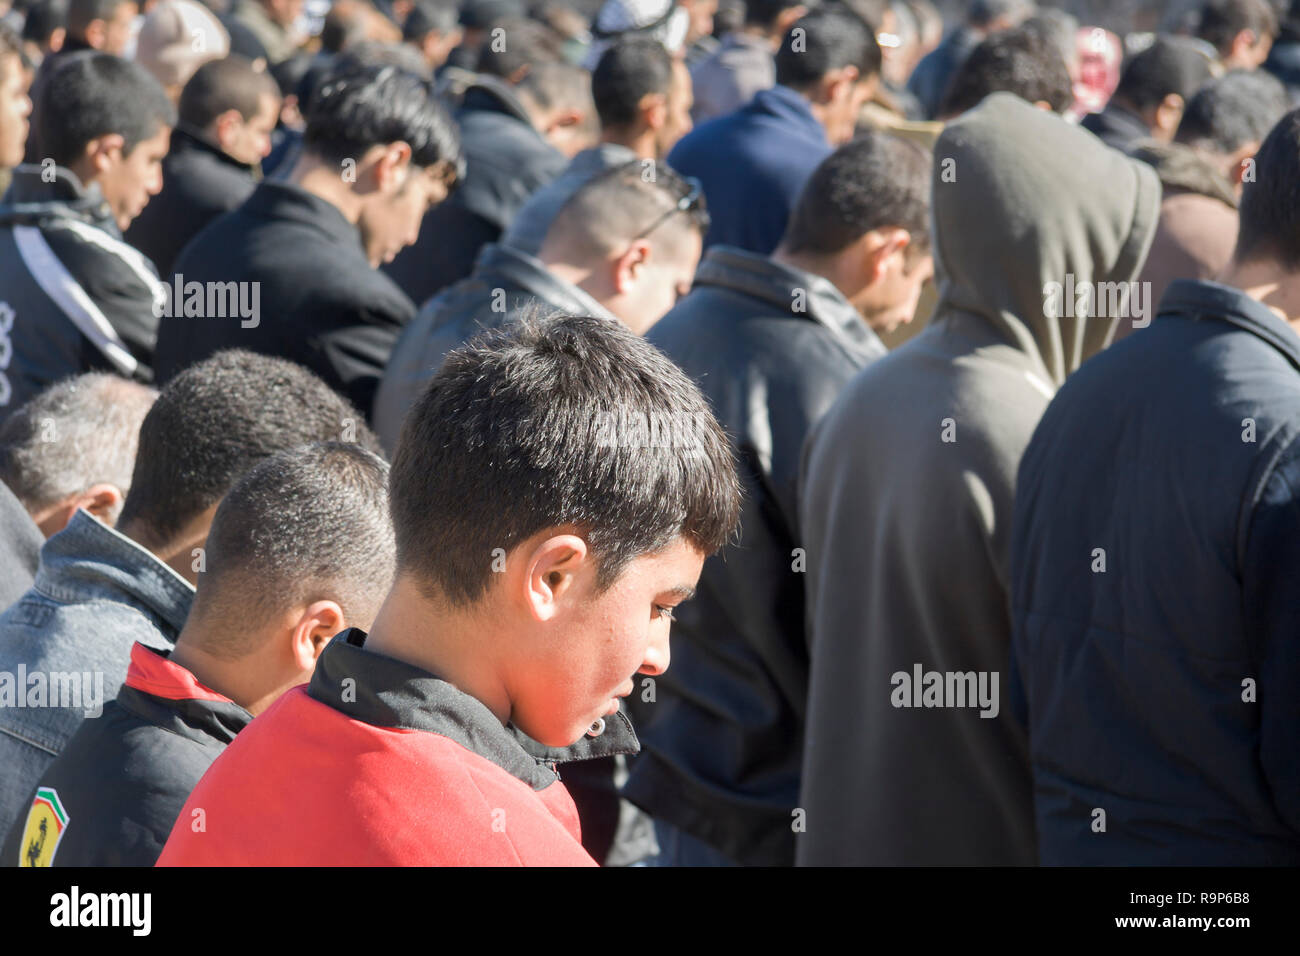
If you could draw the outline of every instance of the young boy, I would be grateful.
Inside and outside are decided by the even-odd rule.
[[[323,650],[310,685],[291,691],[235,739],[192,793],[160,858],[159,865],[594,865],[580,844],[576,809],[554,769],[561,762],[637,751],[638,743],[618,701],[638,688],[636,674],[659,675],[668,667],[671,609],[691,595],[705,558],[723,545],[737,525],[739,487],[725,437],[694,384],[662,354],[616,323],[594,318],[527,319],[451,355],[407,417],[390,474],[390,504],[397,540],[397,578],[368,635],[353,627]]]

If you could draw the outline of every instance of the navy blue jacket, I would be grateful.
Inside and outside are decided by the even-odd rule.
[[[1219,283],[1178,280],[1169,286],[1154,324],[1097,355],[1066,381],[1042,418],[1020,466],[1013,523],[1011,706],[1028,721],[1040,858],[1047,865],[1253,865],[1300,864],[1300,586],[1300,336],[1256,300]]]
[[[832,149],[824,130],[813,114],[807,98],[787,87],[779,86],[757,93],[750,103],[735,112],[699,126],[678,143],[667,158],[670,166],[683,175],[701,180],[712,223],[704,241],[705,249],[721,243],[764,255],[774,251],[785,233],[787,220],[807,179]]]

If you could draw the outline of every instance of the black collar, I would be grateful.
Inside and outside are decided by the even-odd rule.
[[[543,789],[559,778],[549,764],[639,752],[639,744],[630,722],[622,711],[607,720],[605,732],[595,738],[586,737],[567,748],[547,748],[512,726],[503,726],[483,703],[423,669],[362,648],[367,634],[356,627],[337,635],[320,655],[308,689],[308,695],[354,719],[376,726],[432,732],[444,736],[501,767],[536,790]]]
[[[1181,314],[1193,319],[1212,318],[1229,322],[1251,332],[1279,350],[1296,368],[1300,370],[1300,337],[1281,319],[1261,303],[1234,287],[1206,280],[1177,279],[1171,282],[1161,300],[1157,312],[1157,318],[1171,314]]]

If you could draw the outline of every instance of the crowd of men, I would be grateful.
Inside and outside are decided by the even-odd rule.
[[[0,859],[6,865],[1247,865],[1300,863],[1300,196],[1300,0],[1081,0],[1037,7],[1029,0],[333,0],[0,0]]]

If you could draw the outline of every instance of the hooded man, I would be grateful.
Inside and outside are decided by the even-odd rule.
[[[801,798],[795,818],[798,864],[1031,865],[1037,860],[1026,736],[1003,707],[1011,627],[1007,596],[1009,527],[1017,463],[1046,404],[1067,375],[1108,342],[1116,319],[1103,296],[1100,316],[1087,300],[1098,282],[1128,285],[1140,270],[1156,227],[1161,189],[1153,170],[1102,146],[1093,136],[1009,94],[996,93],[947,128],[936,144],[932,204],[935,266],[941,296],[932,323],[922,334],[858,374],[810,437],[804,456],[799,512],[808,562],[807,592],[811,663]],[[1149,306],[1136,295],[1119,304]]]

